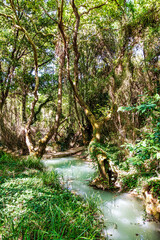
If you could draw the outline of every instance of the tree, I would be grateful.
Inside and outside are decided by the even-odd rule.
[[[40,157],[42,156],[45,150],[46,145],[53,135],[55,135],[54,137],[56,136],[59,125],[59,119],[61,114],[62,94],[62,73],[64,62],[64,52],[62,49],[62,54],[60,54],[60,65],[59,72],[58,91],[58,98],[57,113],[54,126],[52,126],[48,133],[41,139],[39,141],[37,146],[34,146],[34,142],[32,138],[31,126],[33,122],[35,115],[35,107],[38,101],[38,96],[39,80],[38,71],[39,67],[38,62],[38,55],[37,44],[35,40],[34,41],[32,35],[27,29],[27,27],[25,27],[26,23],[26,17],[30,18],[31,13],[29,11],[32,6],[30,3],[27,5],[28,9],[26,7],[26,11],[24,14],[23,7],[23,2],[21,7],[19,4],[15,5],[14,1],[10,0],[10,4],[5,7],[11,9],[11,11],[10,15],[5,14],[1,13],[2,16],[10,19],[15,29],[17,29],[22,32],[29,43],[32,49],[34,61],[34,69],[35,81],[33,95],[33,100],[31,106],[30,115],[27,121],[25,128],[26,137],[26,141],[30,154],[33,154]],[[20,17],[20,16],[23,16],[23,24]],[[36,36],[37,32],[35,32],[35,36],[34,37]],[[34,24],[32,19],[31,23],[32,22]],[[27,12],[28,10],[28,14],[27,16]],[[34,5],[35,1],[33,4]]]
[[[138,94],[143,94],[147,90],[151,95],[159,90],[159,57],[158,28],[159,15],[157,2],[135,1],[95,1],[73,0],[67,1],[63,0],[51,1],[36,0],[32,1],[11,0],[2,2],[0,12],[1,19],[4,19],[8,29],[13,29],[11,36],[7,35],[13,46],[11,50],[3,43],[7,50],[6,59],[10,57],[12,61],[1,60],[0,70],[12,66],[13,72],[10,76],[10,68],[6,79],[1,75],[2,90],[3,94],[1,103],[7,99],[7,88],[11,91],[11,82],[16,83],[22,99],[23,112],[22,117],[25,124],[26,139],[30,153],[41,157],[50,141],[64,140],[59,129],[61,122],[65,123],[63,129],[63,136],[69,135],[68,126],[72,124],[74,117],[77,121],[75,131],[81,130],[84,143],[90,141],[89,148],[91,155],[95,157],[99,170],[100,176],[108,189],[111,179],[110,171],[114,174],[114,170],[103,144],[111,140],[119,146],[128,139],[133,141],[137,138],[136,128],[140,127],[142,118],[135,113],[117,111],[119,106],[133,106],[139,102]],[[48,119],[54,118],[55,120],[45,125],[45,131],[38,132],[38,125],[42,125],[41,111],[48,108],[52,113]],[[67,96],[69,100],[69,106],[65,107]],[[88,126],[89,137],[85,133]],[[47,69],[52,68],[54,75]],[[19,93],[13,89],[15,96]],[[31,109],[27,106],[32,102]],[[22,56],[18,60],[17,56]]]

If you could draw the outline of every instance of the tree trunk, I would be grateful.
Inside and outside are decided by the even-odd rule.
[[[26,98],[27,94],[25,93],[26,92],[22,93],[22,122],[25,123],[27,122],[26,111]]]
[[[108,189],[109,187],[110,181],[108,171],[109,173],[109,164],[107,160],[107,155],[105,151],[102,151],[101,147],[100,146],[101,136],[101,132],[104,122],[102,121],[95,121],[93,125],[92,124],[93,130],[93,136],[91,141],[90,142],[89,147],[89,151],[92,158],[97,162],[98,168],[100,175],[97,180],[101,180],[102,188]],[[105,188],[104,186],[105,184]]]
[[[39,140],[38,145],[37,152],[36,150],[35,154],[37,157],[42,157],[43,153],[44,154],[46,146],[49,141],[52,137],[53,137],[55,140],[58,132],[58,130],[60,123],[60,118],[62,110],[62,84],[63,74],[65,58],[65,50],[63,49],[61,54],[60,57],[59,64],[60,62],[59,70],[58,87],[58,100],[57,111],[55,119],[55,122],[53,126],[46,135],[45,137]]]
[[[60,30],[66,52],[67,60],[67,76],[73,90],[74,95],[77,101],[81,107],[84,111],[92,126],[93,130],[93,137],[89,145],[89,150],[91,154],[91,155],[95,156],[95,158],[97,161],[99,171],[102,178],[106,183],[107,188],[109,188],[109,176],[107,172],[105,167],[104,160],[107,159],[106,154],[106,153],[100,151],[100,148],[96,147],[96,143],[97,144],[100,142],[101,136],[101,129],[105,121],[109,119],[111,117],[109,116],[108,116],[98,121],[97,121],[95,116],[94,115],[90,110],[89,106],[85,103],[83,99],[80,95],[78,91],[78,62],[80,54],[79,55],[77,40],[78,31],[80,20],[80,16],[73,0],[71,3],[75,17],[76,17],[76,22],[74,34],[73,48],[74,50],[74,83],[72,80],[70,74],[70,58],[68,44],[66,35],[64,31],[64,28],[61,26]]]

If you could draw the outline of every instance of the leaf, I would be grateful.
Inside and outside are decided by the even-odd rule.
[[[131,111],[135,109],[135,107],[130,106],[128,107],[120,106],[117,111],[118,112],[122,112]]]
[[[157,152],[157,159],[160,159],[160,152]]]

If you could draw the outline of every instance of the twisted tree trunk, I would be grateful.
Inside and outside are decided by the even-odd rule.
[[[72,0],[71,3],[72,8],[76,19],[74,32],[73,39],[74,64],[74,82],[71,78],[70,71],[70,63],[69,42],[68,37],[66,34],[64,29],[63,24],[59,24],[59,28],[63,42],[65,51],[66,52],[67,62],[67,76],[68,80],[70,83],[73,90],[74,96],[76,100],[84,111],[84,112],[91,124],[93,129],[93,136],[91,141],[89,145],[89,149],[90,153],[96,160],[102,182],[105,182],[105,188],[109,188],[110,179],[109,178],[109,163],[107,160],[107,156],[105,151],[101,151],[101,148],[97,146],[100,142],[101,138],[101,131],[104,124],[109,118],[110,120],[110,114],[102,119],[97,120],[95,116],[91,111],[88,105],[85,103],[78,90],[78,73],[79,75],[78,66],[78,62],[80,55],[78,49],[77,38],[78,34],[78,30],[80,22],[80,16],[78,12],[78,10],[75,4],[74,0]],[[61,6],[61,18],[63,15],[63,3]]]

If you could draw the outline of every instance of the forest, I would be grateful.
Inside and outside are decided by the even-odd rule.
[[[93,163],[97,173],[89,184],[92,188],[112,192],[131,192],[142,199],[146,213],[156,222],[160,222],[160,33],[160,0],[154,0],[10,0],[0,0],[0,239],[76,239],[125,239],[105,236],[103,222],[97,206],[93,199],[88,200],[67,190],[62,186],[59,174],[55,171],[47,171],[42,162],[47,158],[54,158],[57,153],[65,153],[80,149],[79,158]],[[18,205],[22,206],[13,211],[13,206]],[[32,196],[25,195],[24,189]],[[136,237],[132,239],[148,239]],[[88,215],[93,215],[87,220]]]

